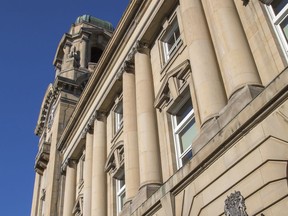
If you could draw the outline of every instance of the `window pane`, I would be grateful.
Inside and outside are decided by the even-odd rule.
[[[271,3],[273,4],[271,4],[275,14],[276,15],[287,5],[288,1],[288,0],[275,0]]]
[[[188,114],[192,109],[192,101],[190,100],[188,100],[185,104],[179,111],[176,116],[176,119],[178,125]]]
[[[192,157],[192,150],[189,151],[183,156],[182,161],[182,165],[186,164]]]
[[[288,43],[288,16],[281,22],[280,26],[282,30],[286,40]]]
[[[193,138],[196,136],[196,129],[195,120],[193,119],[179,134],[180,143],[181,153],[182,154],[185,150],[191,146]]]

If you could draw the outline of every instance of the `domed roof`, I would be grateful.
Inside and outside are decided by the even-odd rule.
[[[81,15],[83,16],[79,16],[76,20],[75,24],[82,23],[83,21],[86,22],[90,23],[97,26],[98,27],[102,28],[109,31],[114,31],[114,27],[113,26],[110,22],[99,19],[90,15]]]

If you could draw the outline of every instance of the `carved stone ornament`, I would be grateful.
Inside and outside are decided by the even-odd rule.
[[[259,0],[260,2],[264,4],[270,6],[268,5],[272,5],[270,4],[274,1],[272,0]],[[246,6],[247,6],[250,0],[241,0],[243,1],[243,5]]]
[[[246,214],[246,209],[244,197],[241,195],[240,191],[235,191],[235,192],[230,194],[225,201],[224,212],[226,216],[248,216],[247,212]]]

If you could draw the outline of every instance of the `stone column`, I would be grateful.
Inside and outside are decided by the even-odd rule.
[[[70,158],[66,167],[66,171],[65,188],[64,195],[63,212],[63,216],[71,216],[75,202],[76,196],[76,168],[77,164],[75,160],[72,160]]]
[[[34,186],[33,195],[31,211],[31,216],[37,216],[37,210],[39,207],[40,187],[41,189],[41,177],[37,172],[35,175],[35,179]]]
[[[92,179],[92,216],[107,216],[107,184],[105,168],[105,164],[107,155],[106,150],[106,117],[101,113],[96,113],[96,119],[94,122],[94,129],[93,144],[94,142],[93,151],[93,156]]]
[[[189,58],[192,70],[192,74],[194,82],[194,86],[200,118],[200,125],[202,125],[210,119],[218,115],[219,111],[226,105],[226,96],[217,61],[212,42],[201,3],[199,0],[180,0],[180,7],[185,39],[189,53]]]
[[[248,43],[239,17],[233,0],[202,0],[205,13],[208,18],[208,22],[211,32],[221,70],[222,75],[227,95],[229,99],[237,91],[246,85],[262,85]]]
[[[137,118],[138,140],[139,155],[140,177],[140,187],[149,186],[158,185],[162,183],[162,177],[160,155],[159,149],[157,128],[156,115],[154,107],[154,90],[151,65],[149,51],[144,45],[139,42],[137,44],[137,51],[135,54],[135,74],[136,96]]]
[[[92,184],[92,167],[93,147],[93,136],[92,129],[90,129],[86,134],[86,143],[85,154],[84,173],[84,182],[83,195],[84,193],[83,202],[83,216],[91,216],[91,204]]]
[[[80,67],[85,68],[89,67],[88,66],[87,63],[88,65],[88,60],[87,51],[89,36],[87,35],[83,35],[81,39],[80,46]]]
[[[140,186],[139,165],[138,143],[137,128],[137,119],[136,102],[135,85],[135,81],[134,66],[132,62],[126,61],[123,68],[124,71],[123,76],[123,128],[124,136],[124,152],[125,156],[124,160],[125,164],[125,173],[126,195],[126,202],[130,201],[136,195],[138,191]]]

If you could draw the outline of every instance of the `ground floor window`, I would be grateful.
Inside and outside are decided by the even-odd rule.
[[[126,196],[125,187],[126,189],[125,184],[125,179],[121,180],[116,180],[116,185],[117,195],[116,197],[117,211],[118,215],[120,211],[121,212],[123,208],[125,202]]]
[[[179,108],[175,115],[172,115],[173,135],[174,135],[175,147],[176,151],[177,161],[178,168],[180,168],[192,158],[192,151],[191,149],[192,141],[196,135],[196,127],[194,115],[194,110],[193,108],[191,99],[189,99]]]

